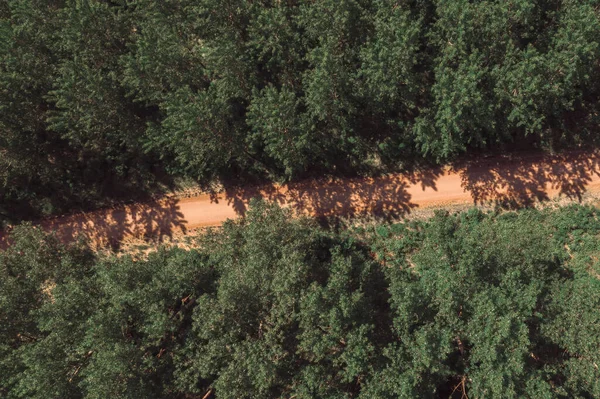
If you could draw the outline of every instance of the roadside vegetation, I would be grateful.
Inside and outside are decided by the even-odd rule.
[[[597,208],[581,205],[539,210],[438,212],[432,218],[384,224],[325,224],[343,208],[351,216],[384,212],[401,217],[412,208],[404,179],[381,179],[387,189],[379,189],[366,180],[353,186],[332,185],[311,197],[323,224],[264,202],[254,202],[246,213],[245,202],[255,194],[235,188],[248,182],[281,182],[331,175],[371,175],[406,169],[409,182],[434,189],[441,165],[464,157],[460,181],[477,205],[495,201],[516,209],[547,198],[547,185],[572,200],[582,201],[586,186],[598,172],[598,162],[584,157],[557,157],[532,171],[517,161],[509,171],[493,159],[482,173],[468,161],[478,155],[523,149],[548,151],[597,146],[600,109],[600,3],[595,0],[318,0],[0,0],[0,226],[142,198],[185,184],[204,189],[219,187],[246,215],[202,235],[186,248],[165,248],[120,256],[92,251],[84,239],[70,245],[29,225],[16,226],[0,255],[0,398],[13,398],[146,398],[196,399],[280,398],[600,398],[600,216]],[[183,224],[174,200],[168,209],[138,208],[137,216],[147,221],[146,235],[156,234],[161,217]],[[124,236],[129,227],[121,216],[112,231]],[[347,201],[354,195],[368,199],[360,210]]]
[[[176,178],[194,179],[203,184],[236,180],[288,180],[331,173],[370,173],[408,167],[412,162],[444,162],[462,154],[523,148],[555,149],[597,142],[600,78],[598,61],[600,30],[597,1],[519,0],[514,1],[364,0],[285,1],[275,0],[7,0],[0,2],[0,219],[12,222],[135,198],[169,188]]]
[[[232,221],[200,238],[194,250],[162,249],[144,256],[113,257],[91,253],[83,243],[66,246],[30,227],[19,227],[13,234],[15,244],[0,254],[0,397],[9,398],[396,398],[438,397],[445,398],[583,398],[600,397],[600,307],[599,216],[597,208],[577,206],[555,209],[484,213],[476,210],[451,215],[441,211],[428,220],[333,231],[324,229],[308,218],[293,218],[288,211],[257,201],[243,219]]]

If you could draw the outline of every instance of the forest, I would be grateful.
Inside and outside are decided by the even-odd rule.
[[[503,209],[438,210],[431,218],[399,219],[418,205],[411,203],[407,183],[437,192],[436,177],[451,163],[499,154],[571,154],[598,147],[600,136],[600,0],[0,0],[0,247],[0,306],[0,398],[13,399],[191,399],[600,398],[600,209],[591,205],[534,207],[534,201],[550,199],[550,188],[572,202],[581,202],[587,186],[600,175],[600,162],[556,157],[531,172],[521,163],[502,173],[502,162],[490,161],[486,174],[468,164],[455,170],[456,183],[480,206],[498,193],[509,206]],[[84,238],[68,243],[42,226],[52,216],[134,202],[133,213],[147,222],[140,231],[148,236],[160,231],[159,197],[190,181],[209,194],[216,187],[240,208],[243,216],[190,238],[187,247],[162,245],[140,253],[101,251]],[[313,198],[314,219],[268,201],[246,202],[262,183],[286,183],[296,198],[308,198],[302,182],[338,177],[380,177],[380,189],[367,179],[351,186],[332,183]],[[104,226],[124,238],[135,220],[122,213]],[[396,211],[397,220],[366,220],[378,211]],[[326,224],[341,209],[347,209],[350,221]],[[170,215],[184,226],[175,197],[171,197]],[[366,198],[361,209],[349,201]]]
[[[441,211],[428,220],[358,227],[336,231],[322,228],[311,219],[290,217],[290,211],[256,201],[246,216],[202,235],[193,249],[162,249],[144,256],[107,256],[90,251],[84,242],[66,246],[35,228],[23,226],[13,231],[14,245],[0,254],[0,396],[7,399],[92,398],[298,398],[591,398],[600,397],[600,263],[598,258],[600,218],[597,208],[575,205],[556,209],[484,212],[476,210],[455,214]]]
[[[171,186],[182,177],[207,185],[217,182],[286,181],[329,174],[356,175],[407,169],[418,162],[443,163],[461,156],[520,148],[550,150],[596,144],[598,135],[600,79],[598,58],[600,34],[597,0],[318,0],[4,0],[0,2],[0,221],[15,222],[139,198]]]

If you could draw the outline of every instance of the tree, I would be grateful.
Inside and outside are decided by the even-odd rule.
[[[378,249],[389,265],[390,291],[396,341],[387,350],[388,366],[374,374],[366,392],[367,397],[407,397],[436,395],[451,396],[455,393],[476,397],[530,397],[594,396],[597,389],[594,377],[597,372],[593,365],[597,356],[590,354],[586,345],[595,345],[595,317],[587,311],[597,305],[598,297],[587,294],[583,287],[594,287],[596,280],[587,270],[574,278],[569,265],[571,259],[564,247],[576,246],[579,240],[592,240],[599,226],[594,218],[595,210],[582,208],[570,209],[557,212],[526,211],[518,214],[485,215],[477,211],[451,216],[441,213],[417,230],[400,228],[395,234],[383,228],[384,241],[390,243]],[[586,323],[575,323],[578,327],[566,327],[572,317],[585,319]],[[569,213],[567,232],[562,220]],[[572,232],[580,231],[580,237],[573,237]],[[560,356],[571,351],[577,355]],[[555,237],[557,229],[564,232]]]
[[[84,244],[66,246],[30,227],[15,229],[13,246],[0,254],[0,395],[9,398],[117,398],[206,396],[220,398],[257,397],[340,398],[451,397],[596,397],[599,392],[598,324],[600,320],[598,286],[598,239],[600,221],[595,208],[575,206],[556,210],[485,213],[475,210],[454,215],[441,212],[429,220],[332,232],[305,218],[292,219],[290,211],[255,201],[245,219],[227,222],[222,229],[209,231],[188,250],[163,248],[149,254],[114,257],[92,253]]]
[[[308,175],[374,173],[402,169],[420,161],[448,162],[463,153],[511,149],[515,147],[555,149],[595,144],[598,118],[598,60],[600,24],[594,1],[505,1],[355,0],[310,2],[294,0],[227,1],[73,0],[55,1],[9,0],[0,8],[1,65],[0,69],[1,189],[0,211],[4,220],[17,220],[100,206],[112,201],[151,193],[181,177],[194,178],[204,185],[235,180],[295,180]]]
[[[210,257],[221,273],[217,292],[200,299],[194,311],[192,330],[179,370],[181,388],[188,392],[203,393],[209,388],[197,385],[201,381],[209,381],[219,398],[294,395],[301,397],[345,397],[351,392],[357,390],[369,370],[369,362],[377,357],[376,344],[371,343],[377,321],[375,313],[366,311],[383,295],[377,289],[382,277],[360,248],[350,241],[340,241],[324,234],[307,220],[289,221],[289,213],[265,204],[255,204],[243,222],[226,224],[222,233],[208,238],[203,246],[212,249]]]
[[[55,368],[63,362],[61,349],[71,350],[73,328],[83,329],[82,316],[75,314],[64,314],[63,317],[77,316],[69,320],[69,327],[63,330],[65,341],[56,347],[50,346],[36,356],[43,363],[29,362],[38,344],[48,339],[48,332],[40,322],[38,314],[46,306],[51,306],[54,300],[54,287],[60,287],[72,279],[78,280],[86,277],[95,259],[85,245],[79,244],[65,249],[54,237],[46,235],[36,228],[22,226],[15,229],[11,236],[13,243],[9,249],[0,253],[0,355],[0,370],[2,377],[0,381],[0,392],[5,398],[34,397],[36,393],[41,397],[71,397],[72,390],[66,383],[66,375],[60,375],[64,368]],[[30,378],[30,373],[36,373],[39,378],[32,382]],[[95,303],[82,301],[92,308]]]
[[[53,11],[61,2],[11,1],[2,3],[0,14],[0,32],[2,44],[0,50],[0,219],[4,220],[19,217],[26,213],[36,214],[41,209],[43,213],[51,213],[55,207],[60,208],[60,195],[53,199],[51,194],[65,175],[65,159],[69,159],[72,154],[58,135],[49,131],[45,122],[52,105],[45,97],[51,87],[57,69],[58,57],[50,48],[52,42],[57,40],[55,31],[59,25],[59,19]]]

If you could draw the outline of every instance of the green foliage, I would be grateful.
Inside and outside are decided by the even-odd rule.
[[[199,385],[200,381],[211,381],[219,397],[227,398],[296,396],[305,398],[318,397],[341,397],[368,373],[370,362],[375,355],[373,337],[376,314],[369,310],[381,294],[373,290],[381,277],[362,251],[353,244],[330,237],[305,220],[289,222],[289,213],[257,203],[241,225],[230,223],[225,225],[222,233],[208,237],[203,247],[214,248],[209,255],[220,274],[217,291],[200,299],[194,312],[192,330],[179,367],[180,382],[185,391],[203,393],[208,387]]]
[[[99,205],[112,198],[123,198],[155,188],[182,174],[209,184],[212,180],[248,177],[289,180],[309,174],[370,172],[377,168],[397,168],[422,155],[441,162],[468,151],[526,145],[551,149],[596,142],[600,22],[595,1],[444,1],[346,0],[342,1],[206,0],[199,1],[101,0],[7,0],[0,7],[0,204],[2,220],[15,220]]]
[[[203,396],[222,398],[287,397],[310,398],[481,397],[599,397],[600,275],[600,220],[596,209],[577,206],[553,210],[485,214],[475,210],[455,215],[440,212],[431,220],[362,230],[360,242],[353,232],[329,233],[307,219],[293,219],[287,210],[255,202],[244,220],[226,222],[221,230],[208,232],[193,250],[161,249],[142,258],[127,256],[116,258],[94,255],[82,244],[66,247],[31,227],[18,228],[13,235],[14,244],[0,255],[0,394],[7,398],[173,398]]]
[[[16,0],[3,3],[0,25],[3,45],[0,51],[0,184],[0,211],[2,220],[29,219],[70,210],[75,206],[84,207],[97,206],[106,199],[127,197],[153,186],[152,156],[143,155],[141,136],[145,131],[147,110],[128,99],[122,86],[121,57],[125,55],[130,27],[129,16],[116,6],[94,1],[40,1]]]
[[[440,213],[414,233],[420,238],[417,246],[403,237],[401,242],[393,232],[383,239],[389,243],[378,248],[392,267],[389,271],[391,302],[394,313],[394,330],[402,341],[388,348],[389,366],[374,374],[370,392],[373,397],[419,397],[434,394],[451,397],[452,392],[465,393],[470,397],[592,397],[597,395],[597,351],[591,350],[596,341],[597,313],[589,310],[598,304],[597,295],[591,293],[598,283],[597,274],[590,266],[582,271],[574,264],[579,255],[589,259],[597,254],[598,221],[596,211],[589,208],[572,207],[553,212],[525,211],[518,213],[484,215],[477,211],[455,216]],[[595,243],[594,248],[568,250],[581,240]],[[576,239],[571,233],[576,231],[580,234]]]
[[[55,332],[54,346],[46,347],[44,351],[37,344],[47,339],[48,333],[40,314],[43,308],[53,303],[55,287],[60,290],[72,280],[85,280],[96,259],[85,246],[79,245],[66,248],[58,243],[54,237],[46,236],[39,230],[23,226],[14,230],[12,237],[14,244],[7,250],[0,253],[0,373],[2,377],[0,384],[0,394],[4,397],[30,397],[31,392],[39,392],[38,397],[60,397],[74,389],[66,383],[68,370],[61,366],[71,360],[67,358],[74,351],[76,342],[71,334],[84,327],[85,318],[77,314],[64,314],[68,318],[74,316],[69,322],[68,328]],[[88,302],[86,293],[83,293],[80,303],[88,307],[95,306],[93,301]],[[69,394],[64,397],[73,397]]]
[[[310,126],[306,126],[302,116],[299,111],[301,105],[294,92],[283,86],[280,91],[272,87],[267,87],[254,97],[248,113],[248,123],[253,129],[253,134],[247,136],[252,148],[259,149],[272,159],[277,169],[282,171],[286,177],[292,177],[307,170],[310,165],[314,165],[315,161],[322,154],[322,150],[315,143],[316,137]]]

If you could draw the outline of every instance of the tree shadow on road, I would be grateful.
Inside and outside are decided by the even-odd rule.
[[[572,152],[567,154],[551,155],[541,153],[530,155],[502,155],[471,160],[465,159],[454,162],[446,171],[439,167],[422,168],[400,174],[391,174],[368,178],[335,178],[288,183],[282,186],[268,185],[257,188],[246,188],[233,185],[226,186],[224,192],[212,197],[213,202],[224,200],[233,207],[237,215],[244,216],[250,199],[261,198],[318,217],[346,216],[351,217],[371,215],[384,219],[391,219],[409,215],[417,206],[409,191],[430,189],[436,191],[438,180],[448,174],[456,174],[459,178],[462,189],[471,197],[473,205],[496,205],[504,208],[515,209],[532,206],[536,203],[549,200],[553,196],[558,195],[580,202],[594,176],[600,176],[600,156],[591,152]],[[442,194],[439,202],[443,202]]]
[[[600,157],[597,153],[582,152],[556,155],[499,156],[458,161],[446,169],[438,167],[415,168],[409,173],[383,175],[367,178],[333,178],[289,183],[284,185],[266,185],[250,188],[227,184],[223,192],[210,194],[211,202],[225,201],[240,216],[244,216],[251,198],[261,198],[318,218],[375,216],[380,219],[387,220],[409,215],[418,206],[411,194],[419,190],[427,190],[440,200],[444,200],[444,192],[436,193],[441,179],[459,178],[462,188],[470,197],[474,205],[497,205],[512,209],[531,206],[537,202],[548,200],[557,194],[580,202],[593,178],[600,175]],[[46,231],[56,231],[56,235],[64,242],[72,241],[80,235],[99,247],[108,247],[117,250],[128,237],[144,238],[155,243],[159,243],[175,234],[186,232],[186,224],[177,199],[167,198],[92,213],[71,215],[43,221],[39,223]],[[6,232],[0,232],[0,248],[6,247],[8,240]]]
[[[109,247],[114,250],[118,250],[120,246],[127,237],[143,238],[149,241],[157,243],[163,242],[167,237],[171,239],[175,233],[186,233],[186,221],[179,209],[178,200],[171,198],[155,200],[142,203],[129,205],[122,207],[85,214],[75,215],[48,220],[41,222],[42,227],[47,231],[54,231],[58,238],[64,242],[72,241],[78,237],[82,237],[99,247]]]
[[[483,160],[461,161],[454,164],[451,170],[460,175],[462,188],[470,194],[475,205],[481,205],[492,204],[507,208],[515,209],[532,206],[537,202],[546,201],[553,195],[563,196],[569,199],[581,202],[586,191],[594,176],[600,176],[600,157],[595,153],[574,152],[566,154],[550,155],[539,154],[525,157],[509,156],[499,156]]]
[[[284,206],[289,206],[299,212],[319,217],[345,216],[352,217],[370,215],[382,218],[396,218],[410,213],[417,205],[412,202],[408,189],[410,185],[418,184],[423,188],[437,189],[435,183],[441,172],[440,168],[416,170],[409,174],[392,174],[369,178],[353,178],[347,179],[337,178],[323,179],[289,183],[281,186],[273,185],[268,185],[257,188],[249,188],[230,186],[225,188],[224,193],[211,196],[213,203],[223,199],[234,208],[236,214],[243,216],[247,210],[250,200],[255,198],[262,199]]]

